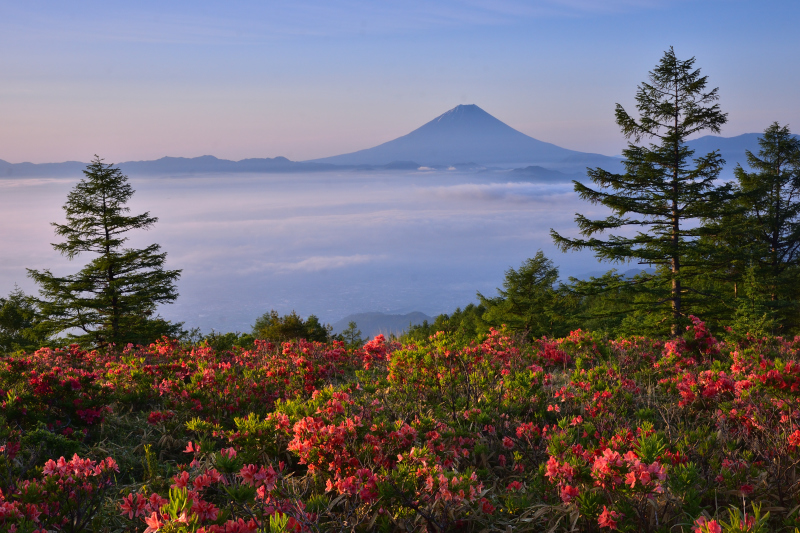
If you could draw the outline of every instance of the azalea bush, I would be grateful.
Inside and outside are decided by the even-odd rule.
[[[16,461],[19,447],[8,441],[2,450],[3,456],[0,462],[0,469],[5,476],[0,493],[0,531],[34,533],[45,533],[52,530],[74,532],[93,531],[102,526],[97,519],[108,494],[114,487],[114,475],[118,468],[115,461],[111,457],[98,461],[80,458],[77,454],[67,461],[63,456],[56,461],[48,459],[39,473],[31,478],[20,474]]]
[[[498,329],[474,339],[442,332],[403,344],[378,336],[362,346],[300,341],[276,345],[258,339],[250,346],[218,351],[206,344],[186,345],[167,339],[146,347],[129,346],[117,354],[86,351],[76,346],[0,357],[0,531],[217,532],[296,531],[625,531],[666,532],[794,531],[800,523],[800,405],[800,339],[760,338],[739,334],[726,341],[715,338],[696,317],[682,336],[666,340],[638,337],[608,339],[578,329],[565,338],[528,340]]]

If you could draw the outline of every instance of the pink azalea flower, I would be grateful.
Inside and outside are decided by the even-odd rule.
[[[154,533],[158,531],[164,524],[160,519],[157,513],[153,512],[150,517],[146,517],[144,520],[148,527],[143,533]]]

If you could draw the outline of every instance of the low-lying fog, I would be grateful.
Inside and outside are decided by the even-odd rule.
[[[412,172],[345,172],[307,174],[247,174],[157,177],[129,176],[136,193],[130,203],[131,213],[149,212],[160,220],[151,230],[130,232],[133,247],[157,242],[168,253],[167,268],[183,269],[177,303],[160,307],[161,316],[207,331],[249,331],[256,317],[273,308],[283,313],[295,310],[303,317],[313,313],[325,322],[334,322],[351,313],[374,311],[405,313],[418,310],[433,316],[476,300],[476,291],[493,296],[506,271],[542,249],[559,267],[563,277],[606,269],[588,253],[562,253],[553,248],[548,229],[575,236],[574,212],[598,216],[601,209],[579,200],[570,184],[538,184],[510,180],[502,173]],[[7,295],[16,283],[28,293],[36,291],[24,268],[49,268],[56,274],[70,274],[81,268],[80,258],[70,263],[49,245],[57,241],[50,222],[64,222],[62,206],[77,177],[70,179],[21,179],[0,181],[0,295]]]

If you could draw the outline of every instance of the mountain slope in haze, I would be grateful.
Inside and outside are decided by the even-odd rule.
[[[330,165],[324,165],[309,163],[300,163],[292,161],[284,157],[266,158],[253,158],[236,161],[221,159],[207,155],[193,158],[167,157],[152,161],[132,161],[120,163],[119,167],[125,172],[142,174],[185,173],[208,172],[283,172],[326,170],[332,169]]]
[[[533,181],[543,183],[568,183],[573,180],[584,181],[588,179],[585,172],[566,173],[534,165],[523,168],[513,169],[506,174],[511,180],[518,180]]]
[[[296,162],[283,157],[246,159],[239,161],[220,159],[213,156],[203,156],[194,158],[168,157],[150,161],[130,161],[116,164],[124,173],[139,174],[189,174],[210,172],[225,173],[258,172],[264,173],[315,172],[341,169],[341,167],[329,164]],[[24,163],[12,164],[0,159],[0,178],[74,175],[79,176],[88,164],[74,161],[60,163],[46,163],[42,164]]]
[[[726,162],[721,176],[732,179],[737,162],[747,171],[751,170],[747,163],[746,150],[751,151],[757,158],[760,147],[757,140],[764,134],[758,133],[748,133],[732,137],[724,137],[708,135],[688,141],[687,145],[696,152],[693,157],[699,157],[718,149],[722,157]],[[794,138],[800,138],[797,134]]]
[[[363,165],[386,164],[392,161],[412,160],[426,166],[445,166],[468,162],[489,166],[513,167],[533,164],[550,168],[572,172],[583,169],[587,166],[608,166],[615,170],[619,167],[619,159],[597,154],[590,154],[567,149],[535,139],[516,130],[491,115],[476,105],[459,105],[406,135],[374,147],[351,153],[313,160],[313,162],[346,165]]]
[[[71,161],[59,163],[43,163],[37,164],[25,162],[13,164],[0,159],[0,179],[5,178],[47,176],[81,175],[81,171],[85,169],[88,164],[76,161]]]

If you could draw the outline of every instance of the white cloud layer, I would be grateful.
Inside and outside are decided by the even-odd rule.
[[[502,181],[502,174],[448,172],[375,173],[355,172],[309,174],[229,175],[194,177],[129,177],[136,192],[130,203],[132,213],[148,211],[160,221],[149,231],[131,232],[130,246],[139,247],[158,242],[167,254],[167,268],[183,269],[177,303],[160,309],[164,317],[208,329],[247,331],[256,317],[271,309],[317,315],[330,323],[356,311],[421,311],[431,314],[449,312],[474,300],[476,290],[489,295],[501,284],[504,271],[543,249],[561,268],[565,276],[599,269],[589,254],[559,254],[550,242],[549,228],[573,234],[575,211],[597,214],[597,210],[578,200],[570,185]],[[0,294],[7,294],[17,282],[27,293],[35,290],[24,268],[50,268],[56,275],[76,272],[89,256],[70,261],[53,251],[49,243],[57,241],[50,223],[64,221],[62,207],[75,179],[52,180],[0,180],[0,227],[10,229],[0,233]]]
[[[377,256],[365,254],[357,254],[345,256],[313,256],[294,262],[263,262],[237,271],[238,274],[245,275],[261,272],[303,272],[312,273],[332,269],[338,269],[356,265],[360,265],[378,260],[387,256]]]

